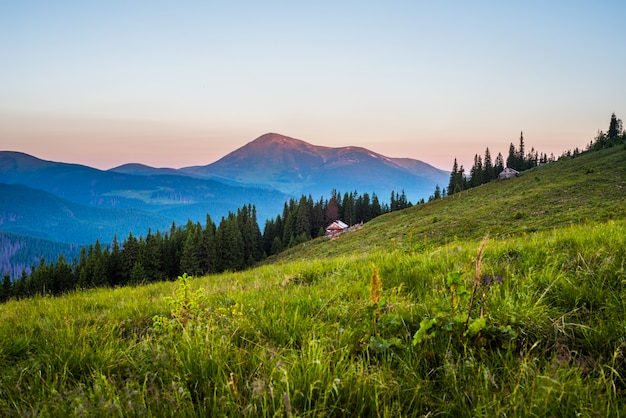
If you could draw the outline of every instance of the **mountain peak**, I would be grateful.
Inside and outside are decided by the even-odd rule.
[[[269,132],[259,137],[208,166],[185,168],[184,172],[203,177],[217,177],[248,184],[269,186],[284,193],[295,195],[301,194],[326,195],[333,189],[364,190],[382,195],[405,189],[412,200],[426,196],[439,184],[445,184],[450,174],[417,160],[408,159],[396,160],[358,146],[335,147],[317,146],[301,140],[276,133]]]
[[[263,134],[253,141],[251,142],[281,142],[296,141],[300,141],[295,139],[281,134],[271,132],[269,133]]]
[[[248,146],[274,146],[278,145],[282,147],[289,146],[300,146],[309,147],[310,145],[304,141],[280,134],[276,133],[267,133],[257,138],[248,144]]]

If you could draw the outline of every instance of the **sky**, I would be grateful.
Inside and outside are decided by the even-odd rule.
[[[522,130],[526,147],[557,156],[568,149],[583,148],[602,130],[607,131],[611,113],[626,119],[626,2],[620,1],[387,1],[164,1],[0,0],[0,150],[22,151],[43,159],[83,164],[105,169],[132,162],[171,168],[209,164],[269,131],[327,147],[361,146],[390,157],[410,157],[450,171],[454,157],[469,170],[475,154],[482,154],[488,146],[493,157],[500,151],[505,157],[510,143],[518,144]]]

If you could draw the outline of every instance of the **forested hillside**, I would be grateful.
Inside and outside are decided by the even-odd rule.
[[[188,221],[186,225],[180,226],[173,223],[165,233],[148,231],[146,237],[130,235],[124,240],[114,239],[110,245],[102,243],[98,240],[88,246],[82,246],[78,255],[76,247],[70,247],[71,251],[59,251],[62,255],[49,258],[43,257],[32,263],[32,270],[21,270],[18,279],[12,282],[11,278],[18,277],[17,271],[8,264],[5,274],[5,284],[0,295],[0,301],[13,297],[22,297],[40,294],[60,294],[71,290],[97,287],[133,285],[174,279],[184,273],[196,276],[244,269],[254,265],[270,255],[323,235],[328,224],[343,217],[351,222],[362,223],[391,210],[399,210],[412,206],[403,194],[392,193],[390,204],[380,202],[374,193],[371,199],[367,193],[360,195],[356,192],[344,193],[333,192],[331,199],[314,202],[310,196],[285,203],[283,213],[267,221],[262,235],[257,220],[256,207],[252,205],[243,206],[236,213],[231,212],[216,225],[208,214],[204,223]],[[18,246],[11,243],[7,248],[6,258],[10,261]]]
[[[81,246],[77,244],[69,244],[47,241],[30,237],[0,231],[0,270],[3,274],[7,274],[12,278],[17,278],[24,274],[29,275],[33,266],[38,266],[42,258],[49,261],[57,260],[62,253],[67,260],[71,260],[79,256]]]

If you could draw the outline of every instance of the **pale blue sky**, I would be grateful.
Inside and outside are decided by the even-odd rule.
[[[108,168],[128,162],[174,167],[207,164],[267,132],[277,132],[318,145],[335,146],[359,145],[390,156],[417,158],[449,170],[455,157],[469,168],[474,155],[489,146],[492,154],[508,152],[508,143],[517,142],[523,130],[526,144],[549,154],[587,145],[599,129],[607,130],[611,113],[626,119],[626,2],[622,1],[428,1],[266,1],[262,2],[162,1],[0,1],[0,149],[22,151],[42,158]]]

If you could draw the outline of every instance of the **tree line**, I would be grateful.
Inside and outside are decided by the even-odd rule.
[[[508,155],[505,162],[504,158],[500,152],[493,161],[489,148],[487,147],[483,156],[475,154],[473,165],[469,173],[465,173],[463,165],[459,166],[455,157],[448,186],[446,190],[447,194],[451,195],[455,193],[487,183],[498,178],[498,175],[507,167],[514,169],[518,171],[522,171],[556,160],[552,154],[549,158],[545,153],[541,154],[533,148],[527,152],[525,146],[523,132],[520,132],[519,147],[516,148],[512,142],[510,145]]]
[[[623,124],[621,119],[617,118],[615,113],[612,113],[610,120],[608,132],[599,131],[597,135],[593,141],[591,141],[587,148],[588,151],[598,150],[624,144],[626,144],[626,132],[623,128]]]
[[[463,165],[459,166],[455,157],[448,186],[444,194],[451,195],[455,193],[487,183],[498,178],[499,174],[507,167],[520,171],[527,170],[556,160],[554,155],[541,154],[533,148],[526,153],[523,133],[521,131],[518,148],[511,142],[506,162],[500,152],[493,162],[489,148],[485,150],[484,157],[475,153],[473,165],[469,173],[465,172]],[[616,117],[615,113],[612,113],[607,132],[599,131],[596,137],[587,145],[587,151],[594,151],[619,145],[626,144],[626,132],[623,128],[622,120]],[[576,147],[574,151],[568,150],[562,153],[561,158],[572,158],[583,153]],[[437,197],[437,189],[434,196]]]
[[[149,230],[146,236],[135,237],[132,233],[121,242],[115,237],[110,245],[102,245],[98,240],[93,244],[81,248],[79,256],[69,262],[62,253],[55,262],[49,262],[42,257],[38,265],[32,265],[30,275],[24,268],[20,277],[14,280],[5,272],[0,290],[0,301],[42,294],[58,295],[75,289],[136,285],[157,281],[172,280],[185,273],[191,276],[241,270],[254,265],[265,258],[306,241],[324,235],[325,227],[340,218],[350,225],[368,221],[386,212],[403,209],[412,206],[404,193],[391,192],[390,203],[381,203],[376,194],[360,194],[356,191],[342,194],[333,189],[330,199],[314,201],[310,195],[285,202],[283,212],[272,219],[266,221],[263,234],[259,229],[255,205],[246,205],[222,218],[218,225],[207,214],[205,223],[188,221],[184,228],[173,223],[168,231],[154,233]]]

